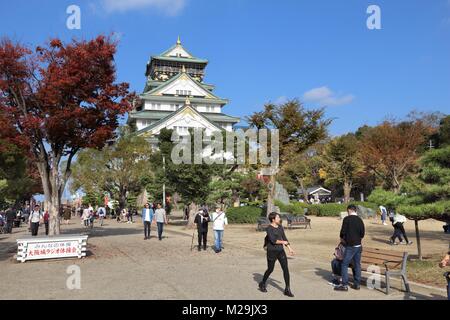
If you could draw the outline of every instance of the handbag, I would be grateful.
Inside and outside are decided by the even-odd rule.
[[[345,247],[341,244],[343,243],[339,243],[337,247],[335,249],[334,255],[338,261],[339,259],[341,262],[344,258],[345,251]]]

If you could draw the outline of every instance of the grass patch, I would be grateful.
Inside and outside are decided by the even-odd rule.
[[[422,261],[416,260],[408,261],[407,268],[408,279],[412,281],[428,285],[444,288],[446,288],[447,284],[445,277],[444,278],[443,273],[450,270],[447,268],[440,268],[439,263],[442,259],[444,255],[432,255],[428,257],[424,257]]]

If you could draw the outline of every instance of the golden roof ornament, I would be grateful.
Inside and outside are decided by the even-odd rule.
[[[185,106],[190,106],[190,101],[189,97],[186,97],[185,104]]]
[[[184,63],[182,66],[182,73],[186,73],[186,69]]]
[[[178,45],[182,45],[181,44],[180,36],[178,36],[176,44]]]

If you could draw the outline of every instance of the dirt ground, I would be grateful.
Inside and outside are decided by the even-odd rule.
[[[223,252],[216,255],[210,246],[206,252],[191,251],[193,230],[187,229],[181,221],[175,221],[165,228],[164,238],[160,242],[156,237],[156,229],[152,226],[152,239],[144,241],[143,228],[139,217],[134,224],[119,223],[108,219],[103,227],[96,226],[93,230],[85,231],[76,217],[68,226],[62,224],[62,233],[69,234],[85,233],[89,235],[88,257],[81,259],[34,261],[19,263],[13,259],[17,249],[16,239],[28,235],[27,227],[15,228],[12,235],[0,235],[0,271],[2,269],[0,299],[113,299],[210,299],[217,300],[240,299],[284,299],[284,284],[281,270],[278,264],[268,283],[268,293],[258,292],[257,286],[266,268],[265,252],[262,248],[265,233],[255,231],[255,225],[229,225],[225,231]],[[286,230],[287,236],[297,254],[288,260],[291,276],[291,287],[296,299],[445,299],[445,279],[434,281],[440,288],[412,284],[412,294],[400,291],[400,282],[393,281],[393,293],[388,296],[384,294],[383,288],[374,290],[363,287],[361,291],[335,292],[330,285],[330,263],[334,249],[338,241],[341,222],[338,218],[312,217],[312,229]],[[390,246],[386,241],[392,233],[392,226],[383,226],[374,220],[365,220],[366,230],[365,246],[404,251],[414,256],[417,252],[413,221],[408,221],[404,227],[414,244],[410,246]],[[447,250],[450,239],[449,235],[442,232],[442,223],[434,220],[420,221],[422,248],[424,255],[442,254]],[[66,283],[69,276],[67,268],[73,265],[79,266],[81,274],[81,289],[68,290]],[[209,245],[213,244],[213,231],[208,234]],[[41,226],[40,235],[45,230]]]

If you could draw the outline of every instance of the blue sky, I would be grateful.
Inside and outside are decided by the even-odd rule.
[[[403,118],[410,110],[450,112],[450,0],[397,0],[393,1],[371,0],[313,0],[221,0],[129,0],[41,1],[15,0],[13,5],[3,0],[0,15],[0,34],[33,46],[39,45],[55,35],[67,41],[74,37],[89,39],[100,33],[116,33],[120,43],[116,59],[119,81],[129,82],[132,89],[141,92],[145,82],[145,66],[150,56],[164,51],[174,44],[179,34],[183,44],[193,55],[210,60],[205,81],[216,85],[216,94],[231,101],[223,110],[227,114],[243,117],[261,109],[267,101],[277,102],[296,97],[304,101],[307,107],[327,106],[326,116],[335,119],[329,130],[335,135],[353,131],[363,124],[373,125],[388,117]],[[66,29],[66,7],[76,3],[81,9],[81,30]],[[381,30],[370,30],[366,27],[367,7],[373,3],[381,8]]]

